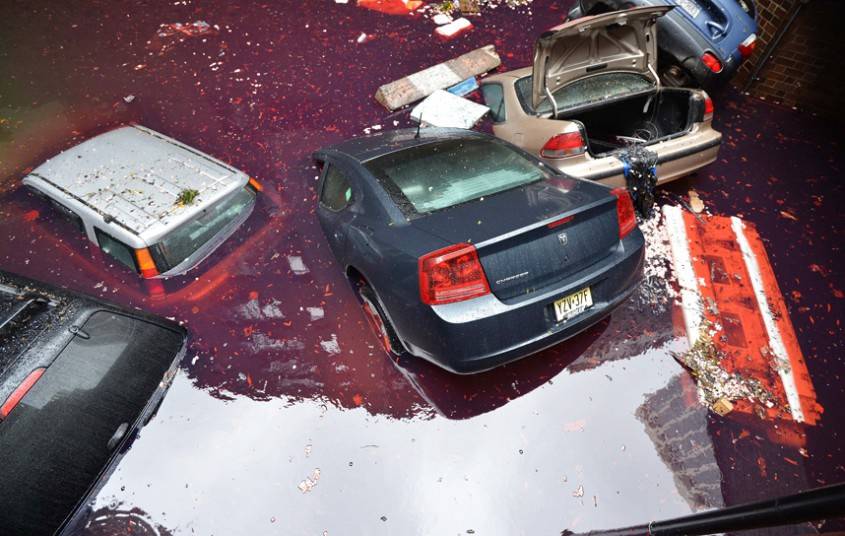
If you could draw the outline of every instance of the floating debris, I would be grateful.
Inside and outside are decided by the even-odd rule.
[[[472,127],[485,115],[489,112],[489,108],[443,90],[437,90],[424,100],[411,111],[411,118],[424,126],[464,128],[468,129]]]
[[[377,91],[375,95],[376,100],[386,108],[392,111],[422,99],[439,89],[444,89],[455,85],[470,77],[480,75],[498,67],[502,62],[493,45],[487,45],[448,61],[433,66],[382,86]]]
[[[342,353],[337,338],[336,334],[333,333],[330,340],[320,340],[320,345],[324,351],[330,354],[336,355]]]
[[[298,489],[303,493],[307,493],[311,491],[317,484],[320,478],[321,473],[319,468],[315,468],[310,476],[307,477],[298,484]]]
[[[690,207],[694,213],[699,213],[704,212],[705,206],[698,193],[694,190],[689,190],[688,194],[690,199]]]
[[[572,496],[578,498],[583,497],[584,495],[584,490],[583,485],[579,485],[577,489],[576,490],[572,492]]]
[[[289,256],[287,257],[291,271],[295,274],[298,275],[308,274],[309,270],[305,264],[300,256]]]
[[[473,29],[473,24],[468,19],[461,17],[462,18],[456,19],[449,23],[438,27],[434,31],[435,35],[442,41],[447,41],[456,38],[461,35],[468,32]]]

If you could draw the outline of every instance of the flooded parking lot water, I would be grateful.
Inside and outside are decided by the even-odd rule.
[[[60,2],[12,3],[0,7],[1,71],[0,88],[0,268],[182,320],[191,332],[191,348],[162,406],[91,504],[87,534],[114,534],[123,526],[142,534],[552,534],[621,526],[779,495],[845,480],[845,460],[838,429],[843,421],[843,313],[842,148],[837,124],[727,91],[716,96],[716,128],[726,135],[718,162],[662,190],[659,202],[676,203],[694,188],[712,213],[740,216],[755,224],[764,239],[824,413],[817,426],[787,425],[708,412],[698,401],[694,381],[673,356],[687,345],[674,322],[668,287],[662,272],[611,317],[571,340],[515,364],[473,377],[454,376],[417,359],[390,360],[371,333],[352,290],[330,253],[314,214],[316,170],[309,155],[321,146],[373,129],[410,125],[406,115],[390,115],[371,97],[379,85],[486,44],[495,43],[507,70],[530,63],[534,34],[561,21],[569,5],[538,0],[527,7],[484,9],[471,32],[445,44],[432,37],[433,24],[421,17],[397,17],[329,1],[234,4],[210,0],[169,3],[92,3],[83,8]],[[132,273],[102,256],[44,202],[21,188],[20,177],[50,155],[111,127],[131,120],[153,128],[241,168],[264,184],[265,194],[245,226],[199,268],[154,294]],[[171,24],[204,21],[191,32],[174,31]]]

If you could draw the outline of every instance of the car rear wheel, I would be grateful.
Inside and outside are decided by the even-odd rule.
[[[385,351],[392,355],[402,355],[402,346],[392,326],[386,316],[383,312],[373,289],[363,282],[358,288],[358,292],[361,302],[363,311],[372,330],[378,339]]]

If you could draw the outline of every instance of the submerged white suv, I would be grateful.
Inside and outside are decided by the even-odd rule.
[[[43,195],[74,220],[86,234],[88,239],[119,261],[146,278],[180,275],[195,267],[221,244],[248,218],[254,207],[256,194],[261,188],[260,184],[244,173],[208,155],[152,130],[136,125],[129,125],[101,134],[55,156],[35,169],[23,179],[24,184]]]

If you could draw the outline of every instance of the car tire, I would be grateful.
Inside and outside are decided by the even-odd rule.
[[[358,295],[360,299],[363,311],[369,325],[386,352],[393,356],[399,356],[404,353],[402,345],[393,327],[385,314],[373,289],[365,283],[361,283],[358,287]]]

